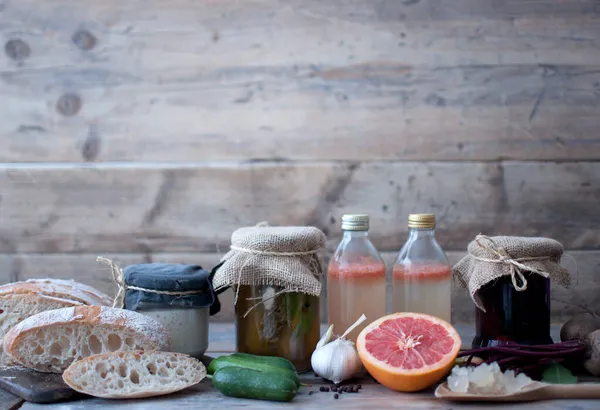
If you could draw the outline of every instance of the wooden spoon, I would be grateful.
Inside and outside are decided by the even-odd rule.
[[[459,393],[451,391],[448,387],[447,381],[439,385],[435,391],[435,396],[441,399],[453,401],[473,401],[516,402],[535,401],[555,399],[600,399],[600,384],[585,383],[577,384],[551,384],[534,381],[518,392],[510,394],[500,395],[481,395],[466,393]]]

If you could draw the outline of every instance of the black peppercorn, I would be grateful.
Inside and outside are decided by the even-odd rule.
[[[339,399],[339,394],[337,393],[335,394],[334,395],[334,399]]]

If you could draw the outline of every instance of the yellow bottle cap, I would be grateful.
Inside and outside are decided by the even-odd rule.
[[[431,214],[410,214],[408,218],[408,227],[411,228],[426,228],[424,229],[431,228],[429,229],[435,228],[435,215]]]
[[[342,230],[349,231],[367,231],[369,228],[369,216],[365,214],[344,214],[342,217]]]

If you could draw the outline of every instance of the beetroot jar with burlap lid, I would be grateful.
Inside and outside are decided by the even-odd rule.
[[[552,344],[550,333],[550,288],[552,283],[565,287],[570,286],[570,273],[560,265],[564,247],[557,241],[549,238],[500,236],[492,237],[479,235],[468,245],[468,253],[453,269],[453,275],[463,287],[467,289],[476,307],[476,335],[473,341],[473,347],[480,347],[505,344],[511,342],[523,344]]]

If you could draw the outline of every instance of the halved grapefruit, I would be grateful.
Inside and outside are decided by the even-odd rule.
[[[389,388],[397,391],[408,392],[422,390],[431,386],[442,379],[451,370],[461,345],[461,339],[455,329],[446,321],[430,315],[415,313],[397,313],[382,317],[364,328],[358,337],[356,345],[360,357],[366,369],[377,381]]]

